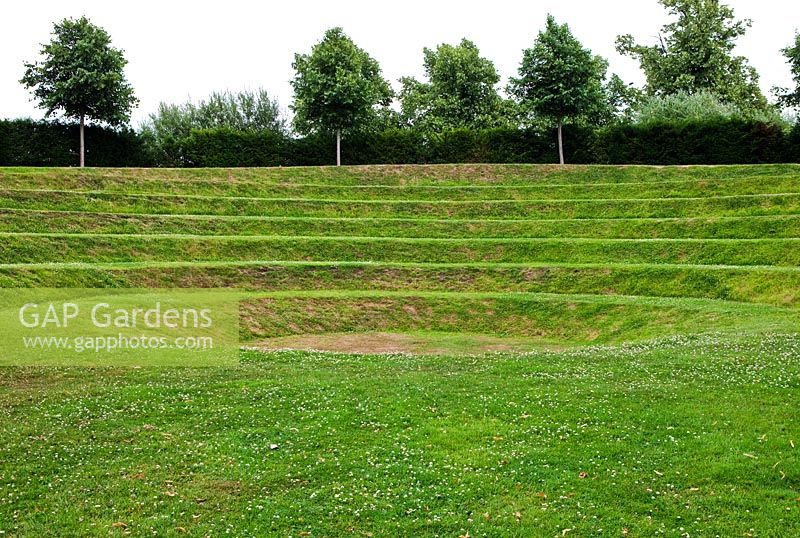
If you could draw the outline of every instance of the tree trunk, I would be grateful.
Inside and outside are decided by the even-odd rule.
[[[562,120],[558,120],[558,136],[559,156],[560,164],[563,165],[565,164],[564,154],[563,141],[563,124]]]
[[[336,163],[337,167],[342,165],[341,164],[341,130],[337,128],[336,133]]]
[[[85,144],[84,135],[85,115],[81,112],[80,119],[80,125],[79,129],[80,135],[80,156],[79,158],[80,166],[82,169],[85,165]]]

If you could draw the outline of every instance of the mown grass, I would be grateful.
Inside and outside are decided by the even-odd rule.
[[[13,209],[48,210],[95,212],[194,215],[300,216],[311,217],[473,219],[477,218],[530,219],[621,218],[719,217],[800,214],[800,194],[767,194],[718,197],[686,198],[559,200],[545,199],[478,201],[448,201],[404,200],[384,201],[277,198],[222,197],[190,195],[125,194],[94,192],[0,190],[0,206]]]
[[[462,165],[408,165],[321,167],[203,169],[93,169],[29,168],[21,167],[0,169],[0,182],[27,181],[29,185],[39,181],[61,182],[82,181],[87,185],[94,181],[184,181],[224,181],[230,183],[256,181],[262,184],[323,184],[339,186],[346,185],[425,185],[438,186],[513,185],[587,183],[636,183],[692,180],[697,181],[724,180],[749,178],[757,182],[762,179],[797,178],[800,173],[800,164],[726,166],[566,166],[480,164]]]
[[[360,289],[394,291],[412,290],[425,291],[473,292],[496,290],[515,292],[621,295],[706,298],[779,305],[800,306],[800,269],[761,267],[720,267],[648,264],[638,265],[608,264],[591,265],[517,264],[399,264],[359,262],[216,262],[204,263],[180,262],[116,264],[60,264],[0,266],[0,287],[99,288],[234,288],[275,291],[302,290],[347,290]]]
[[[632,536],[793,536],[799,533],[800,426],[795,403],[798,388],[800,341],[796,336],[739,337],[727,334],[655,340],[643,345],[479,358],[387,356],[358,357],[312,353],[244,353],[242,366],[230,369],[0,369],[0,529],[7,535],[46,536],[217,536]]]
[[[0,232],[57,233],[216,235],[329,236],[460,238],[559,238],[578,237],[604,239],[632,238],[727,238],[744,239],[800,237],[800,215],[742,217],[664,218],[638,218],[551,220],[474,219],[470,220],[448,219],[440,220],[428,219],[261,217],[174,215],[144,215],[84,212],[37,211],[0,209]]]
[[[698,299],[687,299],[586,295],[465,292],[461,293],[364,291],[306,291],[272,292],[244,300],[240,305],[240,334],[243,341],[300,334],[364,332],[446,332],[528,337],[544,344],[578,345],[632,341],[675,334],[687,334],[716,330],[759,331],[793,331],[800,323],[800,312],[796,309]]]
[[[617,199],[672,198],[799,193],[800,187],[794,175],[778,176],[755,179],[751,177],[700,180],[693,178],[676,180],[632,182],[615,182],[609,178],[604,183],[576,182],[560,184],[532,182],[526,185],[511,184],[467,185],[345,185],[294,183],[267,183],[260,179],[233,180],[227,179],[162,179],[125,176],[67,176],[36,174],[0,176],[0,187],[7,189],[38,191],[66,190],[72,192],[96,192],[130,194],[157,194],[230,197],[278,198],[346,200],[403,200],[458,201],[549,199]]]
[[[637,240],[553,239],[446,239],[364,238],[183,236],[51,235],[5,234],[0,249],[0,263],[175,261],[273,260],[282,261],[364,261],[438,263],[492,262],[497,263],[655,263],[717,265],[770,265],[795,267],[800,265],[800,239],[712,240],[679,239]]]

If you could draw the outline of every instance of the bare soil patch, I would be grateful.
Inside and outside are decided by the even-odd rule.
[[[532,339],[494,337],[486,335],[457,335],[389,333],[336,333],[299,335],[261,340],[249,346],[263,351],[290,350],[309,350],[354,354],[382,354],[405,353],[419,355],[439,355],[460,354],[477,355],[501,352],[523,352],[541,349],[554,349],[554,346]]]

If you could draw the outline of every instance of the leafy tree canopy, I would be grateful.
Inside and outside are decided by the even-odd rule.
[[[751,24],[750,20],[736,20],[732,9],[716,0],[658,0],[676,20],[664,26],[658,43],[654,45],[638,45],[630,34],[617,37],[617,51],[638,60],[647,78],[646,90],[649,95],[671,95],[682,91],[689,94],[704,90],[713,92],[725,102],[734,104],[743,109],[763,109],[769,106],[758,85],[759,75],[743,56],[737,56],[733,53],[737,39],[746,33]]]
[[[297,74],[291,83],[294,90],[294,102],[291,107],[295,114],[294,123],[299,132],[306,133],[322,130],[331,131],[337,130],[346,131],[354,130],[377,121],[375,117],[377,105],[389,106],[393,95],[390,85],[382,76],[379,64],[347,36],[341,28],[333,28],[326,32],[322,41],[315,45],[310,54],[296,54],[293,66]]]
[[[47,117],[60,110],[68,118],[85,118],[115,126],[129,122],[131,110],[138,102],[130,85],[126,80],[123,70],[127,63],[121,50],[112,47],[109,34],[103,29],[94,25],[84,16],[79,19],[66,19],[54,25],[52,41],[42,46],[41,52],[42,60],[25,64],[26,70],[20,82],[29,88],[33,88],[33,93],[40,107],[46,110]]]
[[[196,104],[190,101],[183,104],[174,104],[160,103],[157,112],[150,115],[148,119],[142,126],[142,134],[148,147],[159,160],[174,166],[183,165],[180,142],[191,134],[191,130],[220,128],[248,132],[272,132],[288,137],[287,122],[276,100],[271,98],[265,89],[253,91],[212,93],[209,98]]]
[[[606,83],[604,89],[606,94],[607,108],[598,115],[596,123],[603,124],[618,122],[630,122],[645,97],[641,89],[635,87],[631,84],[626,83],[616,74],[612,74]]]
[[[495,88],[501,78],[491,61],[480,56],[479,48],[471,41],[464,39],[457,45],[441,44],[436,49],[424,48],[424,68],[428,82],[421,82],[411,77],[401,78],[402,90],[400,94],[401,114],[405,123],[427,132],[437,132],[461,128],[481,129],[505,126],[514,114],[513,104],[503,99]]]
[[[607,62],[587,49],[573,36],[568,26],[558,24],[552,15],[547,18],[546,28],[540,32],[532,48],[523,51],[523,58],[518,71],[519,77],[510,79],[509,92],[519,100],[523,108],[536,116],[543,117],[553,123],[560,123],[565,120],[592,117],[606,113],[609,105],[604,83],[607,67]],[[616,85],[625,86],[618,77],[614,80]],[[614,90],[622,92],[620,88]]]
[[[773,90],[778,99],[779,105],[790,108],[800,108],[800,33],[796,34],[794,44],[782,50],[782,52],[790,66],[795,86],[794,90],[783,88],[776,88]]]

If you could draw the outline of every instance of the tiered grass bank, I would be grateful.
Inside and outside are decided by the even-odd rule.
[[[438,166],[212,170],[102,170],[4,169],[0,174],[0,286],[97,287],[227,287],[248,290],[242,334],[247,338],[360,331],[477,333],[569,342],[613,341],[750,324],[754,315],[735,303],[749,303],[763,314],[761,327],[783,327],[800,298],[800,166],[652,168],[648,167]],[[730,301],[724,315],[701,300]]]

